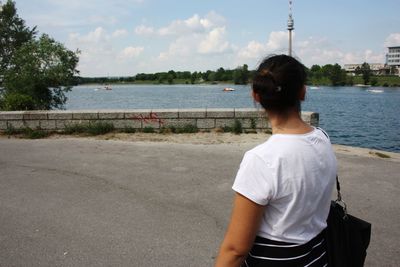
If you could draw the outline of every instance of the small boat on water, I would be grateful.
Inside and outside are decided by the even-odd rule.
[[[310,86],[309,89],[314,90],[316,90],[321,89],[317,86]]]
[[[106,90],[112,90],[111,86],[107,85],[103,88]]]
[[[369,89],[365,91],[368,91],[366,92],[375,93],[383,93],[384,91],[380,89]]]
[[[222,90],[225,92],[235,91],[235,89],[233,88],[227,87]]]
[[[356,84],[353,86],[357,87],[366,88],[370,87],[370,85],[360,84]]]

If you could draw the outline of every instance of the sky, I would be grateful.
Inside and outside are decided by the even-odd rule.
[[[178,71],[198,71],[215,70],[221,67],[231,70],[246,63],[253,70],[266,55],[287,53],[288,45],[287,21],[288,17],[288,1],[283,0],[109,0],[16,0],[17,13],[30,27],[37,26],[39,33],[46,33],[72,50],[80,49],[78,70],[81,76],[131,76],[140,73],[150,73],[173,70]],[[400,45],[400,0],[367,1],[363,0],[293,0],[294,35],[293,46],[293,55],[307,66],[340,63],[384,63],[388,46]]]

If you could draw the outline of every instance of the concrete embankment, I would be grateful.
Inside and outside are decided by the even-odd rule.
[[[179,142],[125,141],[56,137],[40,140],[28,140],[0,138],[0,238],[0,266],[212,266],[229,218],[233,193],[231,189],[232,182],[244,152],[268,136],[256,135],[240,135],[249,141],[236,142],[233,135],[217,135],[222,141],[231,138],[231,142],[190,144],[189,135],[181,135]],[[366,266],[398,266],[399,261],[400,195],[400,155],[395,153],[387,153],[391,158],[381,159],[374,151],[340,146],[335,146],[338,159],[343,195],[349,207],[350,212],[371,222],[373,226],[372,235]]]
[[[265,118],[266,114],[260,110],[252,108],[222,108],[218,109],[206,108],[201,109],[143,109],[121,110],[90,110],[48,111],[24,111],[0,112],[0,130],[29,128],[34,129],[39,128],[43,130],[55,131],[62,130],[69,126],[79,125],[97,122],[104,122],[112,124],[115,129],[121,129],[130,128],[139,130],[149,127],[153,128],[157,130],[163,127],[182,127],[186,125],[192,125],[202,130],[207,130],[234,125],[235,121],[239,121],[244,129],[263,130],[270,128]],[[319,114],[314,112],[302,112],[302,119],[311,125],[318,126],[319,120]]]

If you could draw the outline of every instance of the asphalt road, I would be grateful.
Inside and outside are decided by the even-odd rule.
[[[89,140],[85,139],[34,140],[0,139],[0,266],[195,266],[212,266],[229,218],[233,193],[230,188],[244,151],[250,148],[252,144],[236,144],[202,145]],[[347,153],[338,153],[343,195],[348,204],[350,212],[373,223],[373,231],[366,266],[397,266],[400,259],[400,174],[400,162],[377,158],[354,156]]]

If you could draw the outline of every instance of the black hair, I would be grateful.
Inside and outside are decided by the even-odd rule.
[[[264,59],[257,69],[252,84],[252,91],[258,95],[260,104],[266,111],[270,111],[284,113],[294,108],[296,111],[301,112],[300,97],[300,93],[307,80],[305,66],[293,57],[285,55],[273,55]]]

